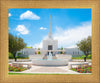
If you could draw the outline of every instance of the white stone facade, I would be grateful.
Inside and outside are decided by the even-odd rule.
[[[57,50],[58,48],[58,41],[56,40],[50,39],[46,39],[48,40],[43,40],[42,44],[43,42],[42,46],[43,44],[42,48],[43,46],[43,50],[48,50],[48,46],[51,45],[52,46],[52,50]]]

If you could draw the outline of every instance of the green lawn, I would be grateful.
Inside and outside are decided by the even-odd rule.
[[[76,57],[72,57],[72,59],[78,59],[85,60],[83,58]],[[88,57],[86,60],[91,60],[93,59],[88,59]]]
[[[60,74],[56,74],[58,73],[54,74],[42,73],[7,73],[10,75],[62,75]],[[65,75],[65,74],[64,73],[64,75]]]
[[[78,56],[74,55],[76,56],[72,55],[72,59],[83,59],[84,61],[84,57],[87,57],[84,55]],[[89,54],[86,59],[90,59],[91,61],[92,57],[91,54],[90,56]]]
[[[80,75],[78,74],[59,74],[57,73],[53,74],[41,73],[11,73],[11,72],[7,74],[12,75]],[[83,73],[86,75],[90,75],[92,73],[88,74]]]
[[[28,58],[17,58],[17,60],[20,59],[30,59]],[[12,58],[11,61],[13,59],[14,60],[16,59]],[[9,57],[9,59],[10,59],[10,58]]]

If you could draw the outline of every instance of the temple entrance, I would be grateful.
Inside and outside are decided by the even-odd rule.
[[[48,45],[48,50],[52,50],[52,45]]]
[[[53,50],[52,45],[48,45],[48,50],[52,50],[52,48]],[[51,52],[52,54],[54,53],[52,52]],[[49,52],[48,53],[49,55]]]

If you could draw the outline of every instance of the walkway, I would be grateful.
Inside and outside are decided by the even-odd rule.
[[[16,72],[19,73],[32,73],[37,74],[35,73],[46,74],[81,74],[79,73],[68,69],[68,66],[31,66],[33,67],[28,70],[27,70],[20,72]]]

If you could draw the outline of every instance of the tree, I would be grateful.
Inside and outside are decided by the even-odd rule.
[[[63,50],[63,47],[61,47],[61,50]]]
[[[64,54],[64,52],[62,51],[61,50],[60,54]],[[62,46],[60,49],[63,50],[63,48]]]
[[[41,54],[39,50],[38,53],[39,54]]]
[[[42,52],[38,51],[38,54],[42,54],[40,53]],[[38,50],[40,50],[40,49],[39,47]]]
[[[12,53],[14,58],[15,58],[15,62],[16,60],[16,52],[19,51],[25,47],[26,47],[26,43],[24,43],[23,39],[19,37],[14,36],[11,34],[9,34],[9,52],[11,52]]]
[[[37,49],[40,50],[40,48]]]
[[[84,39],[77,43],[78,48],[86,55],[86,59],[88,55],[91,54],[91,36],[88,36],[88,38]]]
[[[14,58],[12,53],[9,52],[9,58],[12,59]]]

